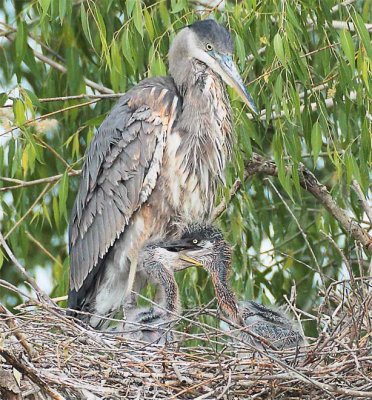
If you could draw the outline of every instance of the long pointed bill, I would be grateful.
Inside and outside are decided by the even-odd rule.
[[[188,262],[195,266],[201,267],[203,266],[200,262],[193,258],[186,255],[181,252],[179,256],[180,259],[184,261]]]
[[[219,63],[223,71],[222,77],[226,83],[235,89],[235,90],[244,101],[253,113],[257,115],[258,113],[257,109],[253,100],[246,88],[238,71],[236,66],[233,61],[231,56],[228,55],[220,56],[216,54],[216,59]]]
[[[223,81],[234,89],[247,105],[252,112],[257,115],[258,114],[257,109],[251,96],[244,85],[244,84],[236,66],[234,63],[231,55],[223,54],[216,51],[203,51],[197,43],[192,47],[191,56],[199,60],[208,66],[223,79]]]
[[[231,55],[221,54],[215,51],[206,52],[200,49],[195,45],[191,54],[191,56],[203,62],[211,68],[215,72],[220,75],[224,82],[233,88],[239,95],[247,105],[252,112],[257,115],[258,114],[257,109],[251,96],[247,90],[237,69],[234,63]]]

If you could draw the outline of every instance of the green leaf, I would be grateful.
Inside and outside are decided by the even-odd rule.
[[[341,44],[341,46],[349,62],[352,69],[354,69],[355,63],[355,50],[351,35],[348,30],[342,30],[340,34]]]
[[[239,60],[240,69],[241,67],[242,69],[245,63],[246,55],[243,39],[238,35],[236,35],[235,39],[236,45],[236,50]]]
[[[47,220],[50,226],[51,227],[52,227],[52,223],[50,217],[48,209],[45,203],[43,202],[42,208],[43,210],[43,215]]]
[[[7,93],[3,93],[5,92],[1,93],[0,94],[0,108],[3,107],[3,106],[7,100],[8,98]]]
[[[24,91],[28,96],[31,101],[33,106],[40,107],[41,105],[41,104],[38,98],[33,91],[27,89],[23,89]]]
[[[23,125],[26,121],[26,111],[25,107],[23,103],[20,99],[16,99],[14,102],[13,107],[15,118],[17,125],[19,126]]]
[[[34,169],[36,156],[34,147],[29,143],[28,143],[23,150],[22,155],[21,161],[23,172],[24,170],[24,176],[26,176],[29,169],[32,173]]]
[[[353,17],[352,16],[358,34],[361,39],[366,51],[369,58],[372,58],[372,46],[370,40],[370,36],[366,28],[363,20],[361,16],[357,13],[355,13]]]
[[[0,250],[0,270],[1,270],[3,263],[4,258],[1,248]]]
[[[128,16],[129,17],[131,17],[133,10],[135,6],[137,0],[126,0],[126,8]]]
[[[279,60],[283,65],[286,65],[286,58],[285,58],[283,42],[281,35],[278,33],[277,33],[274,38],[273,44],[275,53]]]
[[[67,201],[69,186],[68,188],[69,177],[67,173],[68,172],[65,172],[61,180],[59,190],[59,208],[60,216],[62,219],[63,215],[67,221]]]
[[[132,49],[130,36],[131,36],[129,31],[127,28],[124,33],[122,37],[121,44],[121,49],[122,53],[129,64],[133,69],[135,72],[137,68],[137,66],[132,54]]]
[[[154,40],[155,36],[155,32],[153,22],[150,14],[147,8],[145,7],[143,10],[143,12],[145,20],[146,30],[148,34],[151,41],[152,43]]]
[[[322,143],[322,139],[321,128],[319,122],[316,122],[313,126],[311,134],[311,141],[312,153],[314,162],[314,166],[315,166],[321,149]]]
[[[59,17],[62,25],[66,12],[67,0],[59,0],[58,5],[59,3]]]
[[[84,3],[81,3],[81,8],[80,6],[81,14],[81,19],[83,31],[86,38],[93,48],[93,44],[91,36],[87,14],[85,10]]]
[[[138,32],[141,36],[143,39],[143,24],[142,13],[141,0],[136,0],[133,16],[134,24]]]
[[[176,14],[185,9],[187,4],[186,3],[184,0],[172,0],[171,3],[171,9],[172,14]]]
[[[51,2],[51,0],[39,0],[39,4],[41,5],[42,11],[42,18],[44,18],[47,14],[48,13]]]
[[[53,213],[54,219],[58,230],[60,230],[60,213],[58,203],[58,201],[56,197],[53,197],[52,203]]]
[[[122,71],[121,64],[121,59],[118,46],[116,42],[117,41],[113,41],[111,47],[111,53],[113,68],[114,69],[119,73]]]
[[[20,64],[23,60],[23,58],[26,50],[27,40],[27,33],[25,24],[22,20],[18,25],[16,36],[15,44],[16,50],[16,58]]]

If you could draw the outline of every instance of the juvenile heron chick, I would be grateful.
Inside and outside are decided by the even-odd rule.
[[[174,277],[174,272],[188,267],[189,263],[181,259],[178,253],[169,251],[163,247],[163,241],[158,241],[144,246],[139,256],[138,272],[140,272],[147,282],[154,284],[158,287],[154,301],[155,305],[147,308],[139,308],[131,309],[127,312],[124,330],[124,334],[129,337],[147,342],[162,344],[173,340],[173,335],[171,331],[171,323],[181,311],[181,306],[178,286]]]
[[[305,344],[305,341],[294,322],[289,319],[285,314],[278,310],[274,310],[265,306],[259,304],[253,301],[241,301],[238,305],[240,314],[243,318],[244,324],[254,335],[265,340],[265,342],[259,340],[251,335],[243,332],[239,335],[240,339],[248,342],[262,349],[266,347],[266,342],[271,345],[276,349],[281,350],[299,347]]]
[[[237,338],[248,342],[262,349],[267,344],[276,349],[284,349],[304,345],[304,339],[295,326],[295,324],[279,311],[275,311],[252,301],[237,302],[235,295],[229,286],[228,277],[231,267],[231,247],[224,239],[221,231],[212,226],[205,226],[196,224],[191,226],[185,231],[180,240],[168,243],[165,247],[179,252],[179,257],[193,265],[204,267],[210,275],[214,287],[217,300],[222,311],[231,321],[246,328],[246,333],[243,329],[237,334]]]

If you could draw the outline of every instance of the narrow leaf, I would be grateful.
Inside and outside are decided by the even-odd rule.
[[[320,125],[317,121],[313,126],[311,134],[311,139],[312,153],[314,162],[314,166],[315,165],[321,149],[322,143],[322,137]]]
[[[133,16],[134,24],[137,30],[143,39],[143,27],[142,12],[141,1],[139,0],[137,0],[135,4],[135,6]]]
[[[340,34],[341,44],[342,49],[346,56],[349,62],[352,69],[354,69],[355,61],[355,50],[351,35],[350,34],[347,30],[342,30]]]
[[[66,219],[67,217],[67,208],[66,206],[68,194],[68,185],[69,177],[67,173],[66,171],[62,178],[60,185],[59,192],[59,206],[60,216],[62,219],[63,215]]]
[[[2,107],[5,103],[8,97],[6,93],[0,93],[0,107]]]
[[[353,20],[356,27],[356,29],[361,40],[366,50],[367,54],[369,58],[372,58],[372,47],[369,34],[366,28],[363,20],[361,16],[357,13],[354,14]]]
[[[285,58],[283,42],[282,38],[279,33],[277,33],[274,38],[274,43],[273,41],[274,49],[275,53],[281,63],[284,65],[286,64],[286,60]]]

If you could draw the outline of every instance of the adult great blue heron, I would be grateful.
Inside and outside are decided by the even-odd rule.
[[[233,87],[254,112],[255,107],[232,60],[233,45],[230,35],[227,30],[212,20],[205,20],[186,27],[176,35],[169,52],[169,69],[171,77],[150,78],[141,82],[121,98],[97,131],[89,147],[82,173],[79,189],[71,215],[69,230],[70,264],[70,287],[68,308],[96,314],[87,320],[93,326],[99,328],[102,322],[100,315],[109,315],[125,303],[129,306],[131,289],[138,292],[143,284],[140,274],[136,272],[138,253],[145,241],[155,235],[177,235],[178,222],[207,220],[212,210],[218,181],[223,179],[225,166],[230,154],[232,138],[231,109],[223,82]]]
[[[218,303],[222,311],[229,320],[247,329],[238,331],[237,338],[252,344],[257,348],[263,348],[267,345],[281,350],[301,346],[306,342],[293,322],[280,311],[276,311],[252,301],[237,302],[235,295],[229,286],[227,278],[231,268],[231,247],[224,239],[221,231],[212,226],[205,226],[198,224],[192,224],[183,234],[181,239],[162,245],[170,251],[179,251],[179,258],[192,265],[203,266],[208,272],[212,281]]]

